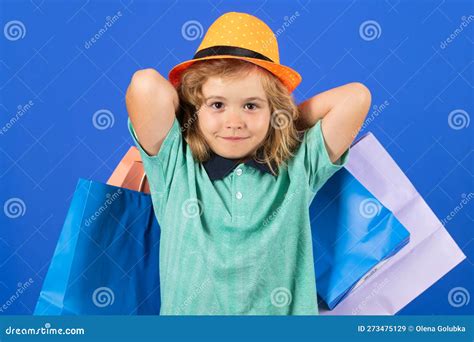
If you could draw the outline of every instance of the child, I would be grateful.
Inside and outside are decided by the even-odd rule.
[[[322,93],[296,106],[291,93],[302,79],[297,72],[279,63],[277,41],[271,29],[256,17],[244,13],[230,12],[221,16],[211,25],[193,59],[177,65],[169,74],[169,82],[153,69],[139,70],[134,75],[126,95],[130,132],[141,154],[148,179],[155,213],[161,228],[160,257],[161,315],[317,315],[318,311],[309,210],[309,206],[316,193],[327,180],[348,161],[349,147],[360,128],[370,105],[370,92],[361,83],[351,83]]]

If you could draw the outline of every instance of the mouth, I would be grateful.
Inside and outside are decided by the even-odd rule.
[[[223,139],[229,141],[240,141],[250,138],[248,137],[220,137]]]

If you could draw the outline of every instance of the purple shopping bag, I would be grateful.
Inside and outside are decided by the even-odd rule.
[[[333,310],[320,310],[321,315],[392,315],[396,313],[417,297],[457,265],[465,259],[465,255],[454,241],[436,216],[389,154],[373,135],[369,132],[351,147],[351,156],[345,168],[378,199],[381,204],[391,211],[410,233],[410,242],[399,252],[370,271],[359,282],[345,299]]]

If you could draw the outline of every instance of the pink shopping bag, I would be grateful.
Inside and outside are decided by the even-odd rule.
[[[147,193],[150,194],[150,189],[146,177],[143,165],[139,151],[135,146],[131,146],[117,166],[107,182],[106,184]]]

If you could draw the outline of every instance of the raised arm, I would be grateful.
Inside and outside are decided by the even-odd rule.
[[[323,92],[303,102],[299,106],[301,113],[301,117],[296,124],[298,129],[306,129],[312,127],[318,120],[322,119],[321,125],[324,138],[330,158],[333,163],[338,160],[351,144],[358,133],[364,121],[369,109],[371,102],[371,94],[368,88],[361,83],[353,82]]]
[[[169,81],[162,76],[155,70],[150,68],[136,71],[133,76],[126,92],[126,103],[128,114],[141,146],[151,157],[157,154],[164,139],[172,126],[179,103],[179,99],[176,91]]]

